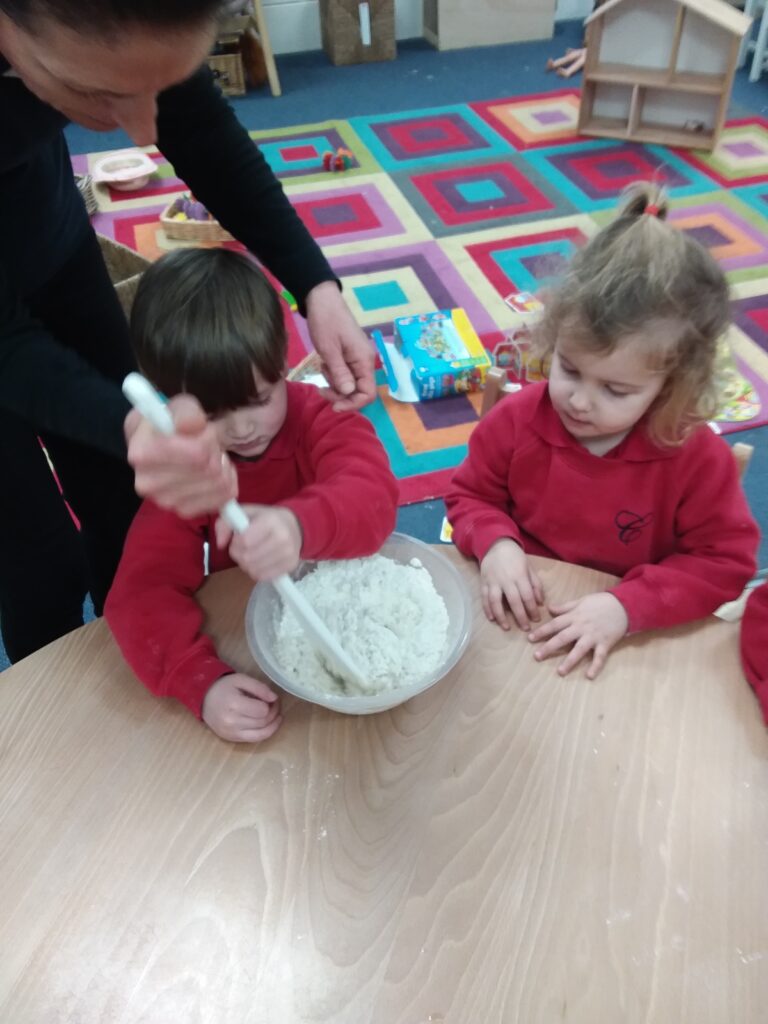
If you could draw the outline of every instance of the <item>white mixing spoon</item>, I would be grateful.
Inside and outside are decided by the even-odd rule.
[[[287,574],[283,574],[271,582],[285,603],[291,609],[315,648],[330,664],[334,673],[340,677],[340,681],[348,680],[364,691],[366,687],[363,675],[319,616]],[[175,433],[173,418],[164,399],[141,374],[133,372],[126,377],[122,386],[123,393],[131,403],[160,433],[169,436]],[[249,520],[245,510],[236,500],[231,499],[220,510],[220,515],[236,533],[244,532],[248,528]]]

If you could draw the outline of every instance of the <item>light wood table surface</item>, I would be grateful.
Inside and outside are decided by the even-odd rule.
[[[279,735],[260,748],[221,742],[179,705],[153,698],[132,678],[103,622],[91,623],[0,675],[0,1020],[5,1024],[605,1024],[763,1024],[768,1018],[768,737],[737,661],[737,627],[715,620],[624,643],[593,684],[580,673],[559,680],[552,664],[537,665],[524,639],[485,622],[476,599],[475,634],[464,660],[439,686],[400,709],[368,718],[347,718],[288,698]],[[242,624],[249,582],[233,569],[209,579],[202,593],[211,632],[234,665],[250,667]],[[562,600],[604,585],[606,576],[537,558],[547,593]],[[477,570],[461,562],[475,594]]]

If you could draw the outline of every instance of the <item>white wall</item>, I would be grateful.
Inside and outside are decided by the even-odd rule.
[[[319,18],[319,6],[317,0],[262,0],[272,46],[276,54],[321,49]],[[396,0],[396,35],[399,40],[422,36],[422,0]]]
[[[631,4],[615,8],[606,13],[603,20],[603,31],[600,47],[600,57],[603,61],[657,69],[667,69],[671,57],[677,9],[667,0],[645,0],[642,4]]]
[[[558,0],[556,11],[556,20],[561,20],[582,18],[586,18],[592,11],[592,0]]]
[[[271,43],[276,54],[321,49],[318,6],[317,0],[262,0]],[[398,40],[422,36],[422,0],[395,0],[396,16],[396,33]],[[592,9],[592,0],[558,0],[556,17],[560,19],[585,17]],[[465,0],[471,4],[472,0]]]

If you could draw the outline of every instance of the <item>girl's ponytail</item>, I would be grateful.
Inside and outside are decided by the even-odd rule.
[[[619,218],[640,218],[644,216],[654,217],[661,221],[665,221],[667,217],[669,206],[666,192],[662,186],[650,181],[641,181],[629,186],[624,190],[623,199],[619,208]]]
[[[628,337],[641,344],[649,366],[665,374],[667,382],[654,407],[650,422],[651,435],[661,444],[679,443],[694,427],[715,415],[718,401],[716,371],[717,341],[730,323],[729,292],[724,274],[710,253],[692,237],[666,221],[669,209],[667,194],[658,182],[635,183],[625,190],[616,219],[597,233],[584,248],[576,252],[560,285],[551,291],[530,354],[545,368],[562,331],[593,352],[608,354]]]

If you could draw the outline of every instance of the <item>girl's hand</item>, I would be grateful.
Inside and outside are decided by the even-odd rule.
[[[490,621],[496,621],[504,630],[509,630],[510,626],[504,603],[506,601],[519,628],[526,631],[530,629],[530,622],[540,622],[539,606],[543,605],[544,597],[543,587],[537,573],[531,568],[526,555],[520,546],[510,539],[504,538],[494,543],[483,558],[480,565],[481,581],[481,593],[484,612]]]
[[[171,437],[160,434],[134,409],[125,420],[125,433],[128,446],[127,457],[135,472],[135,489],[140,496],[149,498],[162,508],[171,509],[184,518],[214,512],[237,494],[237,478],[234,468],[220,447],[215,429],[196,400],[187,394],[172,398],[169,404],[177,433]]]
[[[278,729],[282,721],[278,696],[264,683],[241,673],[233,673],[220,678],[210,687],[203,701],[202,717],[207,726],[223,739],[235,742],[259,743],[271,737]]]
[[[592,657],[586,674],[588,679],[595,679],[601,670],[611,649],[628,631],[628,616],[621,602],[611,594],[604,592],[590,595],[549,609],[554,618],[530,633],[529,640],[534,643],[548,641],[534,651],[536,660],[544,660],[572,644],[572,649],[558,667],[557,672],[563,677],[592,651]]]
[[[219,549],[229,545],[229,552],[232,558],[254,581],[274,579],[282,574],[292,572],[299,563],[302,543],[302,531],[296,516],[290,510],[277,506],[245,505],[245,510],[251,522],[245,532],[233,535],[232,529],[220,518],[215,525],[216,539]]]

